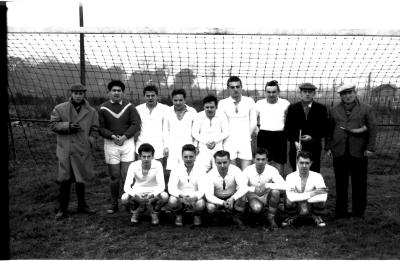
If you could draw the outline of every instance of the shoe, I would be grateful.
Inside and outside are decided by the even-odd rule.
[[[151,224],[154,225],[158,225],[159,223],[159,221],[158,212],[154,212],[154,211],[150,213],[151,217]]]
[[[245,228],[245,226],[244,226],[242,221],[239,219],[241,218],[235,217],[233,219],[234,224],[236,225],[237,229],[242,230],[246,229]]]
[[[130,221],[132,224],[137,224],[139,223],[138,216],[139,218],[139,213],[138,211],[134,211],[133,213],[132,211],[132,215]]]
[[[106,213],[109,214],[113,214],[117,212],[118,212],[118,205],[113,204],[110,208],[106,210]]]
[[[352,217],[357,218],[362,218],[360,219],[364,218],[364,213],[362,212],[353,212],[352,215]]]
[[[325,227],[326,225],[326,224],[320,216],[313,215],[312,218],[313,216],[314,221],[318,227]]]
[[[67,213],[63,211],[59,210],[56,214],[55,219],[57,220],[61,220],[68,217]]]
[[[194,215],[194,219],[193,224],[195,226],[200,226],[202,224],[201,217],[198,215]]]
[[[349,216],[349,214],[347,213],[336,213],[334,217],[334,219],[336,219],[337,220],[338,219],[342,219],[350,217]]]
[[[175,221],[175,225],[179,227],[183,226],[182,217],[182,215],[176,215]]]
[[[294,222],[297,218],[297,216],[292,216],[287,218],[281,223],[282,228],[283,227],[287,227],[293,224]]]
[[[278,230],[279,227],[278,226],[275,221],[275,218],[273,217],[268,217],[268,221],[270,225],[269,224],[268,230],[270,231],[274,231]]]
[[[78,207],[77,212],[80,213],[92,215],[96,213],[97,212],[89,208],[90,207],[86,205],[83,207]]]

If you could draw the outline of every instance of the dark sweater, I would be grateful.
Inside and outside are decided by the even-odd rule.
[[[122,102],[122,105],[118,103],[112,103],[108,101],[100,105],[99,114],[99,126],[100,124],[99,132],[101,136],[107,139],[111,139],[111,135],[124,135],[128,138],[138,135],[141,128],[141,120],[139,115],[136,109],[132,104],[125,101]]]

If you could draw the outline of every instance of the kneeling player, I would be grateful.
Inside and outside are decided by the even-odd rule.
[[[269,230],[276,230],[278,227],[275,221],[275,217],[280,197],[280,190],[286,190],[286,184],[284,180],[277,169],[267,164],[267,151],[262,148],[258,148],[255,153],[254,164],[247,167],[243,172],[248,180],[249,192],[247,193],[247,197],[251,213],[262,214],[265,207],[268,207],[268,211],[267,218],[270,225]]]
[[[190,144],[187,144],[182,147],[182,155],[183,163],[181,163],[171,170],[168,186],[168,190],[170,194],[168,205],[176,215],[175,224],[178,226],[183,226],[182,217],[183,212],[190,211],[194,213],[194,225],[197,226],[201,225],[201,219],[200,214],[205,208],[204,190],[202,184],[202,180],[205,173],[205,169],[199,167],[199,165],[195,164],[196,156],[196,149],[194,145]]]
[[[221,150],[214,153],[215,166],[217,167],[212,168],[209,173],[205,175],[205,195],[207,202],[206,207],[209,214],[213,214],[218,210],[226,210],[233,213],[234,217],[233,221],[235,222],[239,229],[243,229],[243,224],[240,217],[245,209],[245,202],[244,197],[248,190],[246,182],[246,178],[238,167],[230,164],[230,154],[226,151]]]
[[[283,227],[291,225],[298,216],[308,216],[310,213],[318,227],[325,227],[326,225],[320,216],[325,212],[325,205],[327,198],[327,188],[323,179],[322,175],[316,172],[310,171],[311,162],[311,153],[304,151],[300,151],[297,156],[297,170],[286,177],[286,181],[288,188],[286,193],[285,208],[289,217],[281,223]]]
[[[163,168],[160,162],[153,159],[154,155],[154,150],[153,146],[147,143],[143,143],[138,150],[140,160],[134,162],[130,164],[124,186],[124,193],[121,198],[122,204],[127,205],[132,214],[131,223],[138,224],[138,218],[141,211],[148,207],[150,211],[151,219],[151,223],[156,226],[159,222],[158,214],[160,210],[168,201],[168,195],[165,191],[165,183],[164,179]]]

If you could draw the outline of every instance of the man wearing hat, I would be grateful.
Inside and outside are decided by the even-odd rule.
[[[86,87],[80,83],[71,85],[71,98],[66,102],[56,105],[51,114],[49,127],[57,134],[57,145],[56,152],[58,160],[58,176],[57,180],[60,185],[59,209],[56,215],[56,219],[61,219],[67,217],[67,213],[70,197],[70,191],[71,183],[75,182],[78,204],[78,213],[94,214],[95,212],[88,207],[85,200],[85,183],[94,176],[93,169],[91,150],[94,144],[94,137],[92,136],[98,127],[98,115],[95,109],[91,107],[85,97]]]
[[[322,147],[321,140],[327,136],[328,130],[328,123],[329,125],[327,108],[322,104],[314,101],[317,87],[311,83],[304,83],[299,86],[301,98],[301,101],[290,105],[288,108],[285,124],[285,128],[286,134],[290,143],[289,156],[289,162],[293,170],[296,171],[296,155],[298,151],[303,150],[310,152],[312,155],[312,164],[310,168],[311,170],[320,173],[320,160]]]
[[[367,198],[367,171],[368,159],[374,152],[377,132],[376,127],[376,120],[373,108],[369,105],[361,102],[357,99],[355,85],[351,84],[344,84],[337,90],[342,101],[331,109],[330,128],[326,146],[329,155],[333,155],[333,164],[336,182],[336,206],[335,210],[336,218],[340,218],[347,217],[348,192],[349,176],[351,176],[352,192],[352,214],[356,217],[363,217],[366,208]]]
[[[135,160],[135,145],[134,138],[139,135],[141,123],[141,119],[134,105],[124,100],[123,97],[125,87],[124,83],[118,80],[113,80],[108,83],[109,96],[110,100],[100,105],[99,114],[99,122],[100,126],[99,131],[100,135],[104,138],[104,147],[105,161],[108,166],[110,177],[111,206],[107,211],[108,214],[112,214],[118,211],[118,200],[120,192],[120,183],[125,181],[125,180],[130,163]]]

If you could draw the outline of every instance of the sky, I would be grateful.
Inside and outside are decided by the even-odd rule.
[[[354,29],[385,30],[400,30],[400,21],[398,14],[400,3],[395,0],[338,0],[334,1],[314,0],[263,0],[153,0],[135,0],[129,1],[115,0],[111,1],[95,0],[78,0],[27,1],[15,0],[7,3],[8,9],[8,26],[13,27],[75,27],[79,26],[78,6],[82,2],[84,13],[84,26],[89,27],[118,27],[122,28],[145,27],[178,28],[230,28],[240,30],[271,29],[296,29],[321,30]]]

